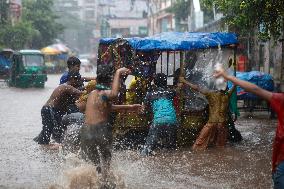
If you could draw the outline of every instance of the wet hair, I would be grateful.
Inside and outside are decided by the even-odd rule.
[[[81,78],[81,76],[79,72],[78,72],[70,71],[72,72],[68,72],[67,79],[69,82],[71,79],[80,80]]]
[[[77,57],[73,56],[72,56],[68,58],[67,62],[67,66],[68,68],[72,67],[76,65],[80,65],[81,63],[81,62]]]
[[[154,79],[154,83],[157,87],[161,87],[163,88],[167,87],[167,76],[163,73],[159,73],[155,75]]]
[[[97,70],[97,76],[96,78],[97,84],[104,84],[109,85],[112,81],[112,79],[114,72],[113,66],[109,65],[98,65]]]

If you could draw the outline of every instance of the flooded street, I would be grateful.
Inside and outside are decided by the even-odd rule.
[[[159,151],[155,156],[141,158],[136,150],[115,151],[113,157],[112,166],[114,173],[124,184],[126,188],[136,189],[153,188],[229,188],[272,188],[271,171],[271,157],[272,141],[276,126],[276,120],[270,120],[268,111],[259,113],[249,114],[242,113],[242,115],[236,123],[237,127],[241,132],[245,140],[239,144],[229,145],[224,149],[210,149],[205,152],[196,154],[187,149],[180,149],[176,151]],[[64,183],[64,174],[70,163],[70,158],[65,156],[59,150],[51,150],[40,146],[32,140],[41,130],[41,120],[40,111],[43,105],[59,82],[60,75],[48,75],[48,80],[44,89],[25,89],[9,88],[1,83],[0,90],[0,136],[1,140],[0,147],[0,188],[9,188],[13,189],[22,188],[33,189],[48,188],[53,185],[60,185],[68,188],[68,184]]]

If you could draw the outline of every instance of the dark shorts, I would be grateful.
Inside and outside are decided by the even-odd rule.
[[[66,114],[68,115],[63,116],[62,120],[62,124],[67,128],[69,125],[74,124],[83,125],[85,118],[85,114],[84,114],[80,112],[75,112],[77,113]]]
[[[103,122],[95,125],[83,125],[80,131],[81,149],[84,157],[90,160],[96,165],[102,164],[109,163],[111,159],[112,139],[112,129],[111,125],[107,122]]]

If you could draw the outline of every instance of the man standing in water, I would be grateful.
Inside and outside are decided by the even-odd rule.
[[[260,97],[269,102],[272,109],[277,113],[278,121],[278,125],[276,131],[276,135],[274,139],[273,147],[272,164],[272,170],[274,186],[275,189],[283,189],[284,187],[284,93],[274,93],[263,89],[259,87],[254,84],[241,80],[240,80],[233,76],[229,75],[222,69],[222,70],[216,72],[214,76],[218,78],[219,77],[221,76],[239,86],[248,92],[250,92]]]
[[[102,173],[106,173],[109,168],[111,158],[112,140],[112,126],[111,113],[112,105],[111,101],[117,98],[119,92],[120,84],[120,76],[129,74],[130,70],[126,68],[121,68],[117,70],[112,83],[112,67],[107,65],[102,65],[97,69],[101,71],[97,75],[97,80],[96,89],[90,93],[87,102],[85,112],[85,122],[80,131],[81,149],[84,155],[96,165],[98,166],[98,172],[105,171]],[[110,88],[111,81],[113,86]],[[103,165],[101,168],[101,164]]]
[[[54,90],[49,99],[42,108],[41,111],[42,122],[43,126],[42,130],[38,136],[33,140],[41,144],[49,144],[51,133],[56,140],[56,142],[61,143],[62,134],[63,132],[61,122],[62,117],[67,111],[69,105],[74,104],[76,100],[83,93],[76,88],[80,83],[80,76],[79,72],[68,72],[68,79],[67,83],[60,85]]]

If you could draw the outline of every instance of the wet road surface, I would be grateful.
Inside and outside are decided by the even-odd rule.
[[[180,149],[176,151],[159,151],[155,156],[141,158],[135,150],[116,151],[113,155],[112,168],[117,181],[119,183],[117,188],[131,188],[135,189],[154,188],[254,188],[272,188],[271,171],[271,155],[272,141],[276,126],[276,120],[270,120],[267,112],[248,114],[243,113],[241,117],[236,124],[244,137],[244,141],[239,144],[229,145],[224,149],[210,149],[202,153],[193,153],[188,149]],[[93,169],[90,165],[82,163],[79,159],[70,155],[65,155],[59,150],[52,150],[45,147],[41,147],[32,140],[41,131],[41,119],[40,112],[41,108],[59,82],[60,75],[49,75],[48,80],[44,89],[23,89],[9,88],[1,83],[0,90],[0,188],[9,188],[14,189],[21,188],[30,189],[53,188],[67,188],[71,186],[70,179],[76,178],[77,181],[81,179],[80,173],[84,174],[91,175]],[[84,184],[78,186],[78,188],[87,188]]]

